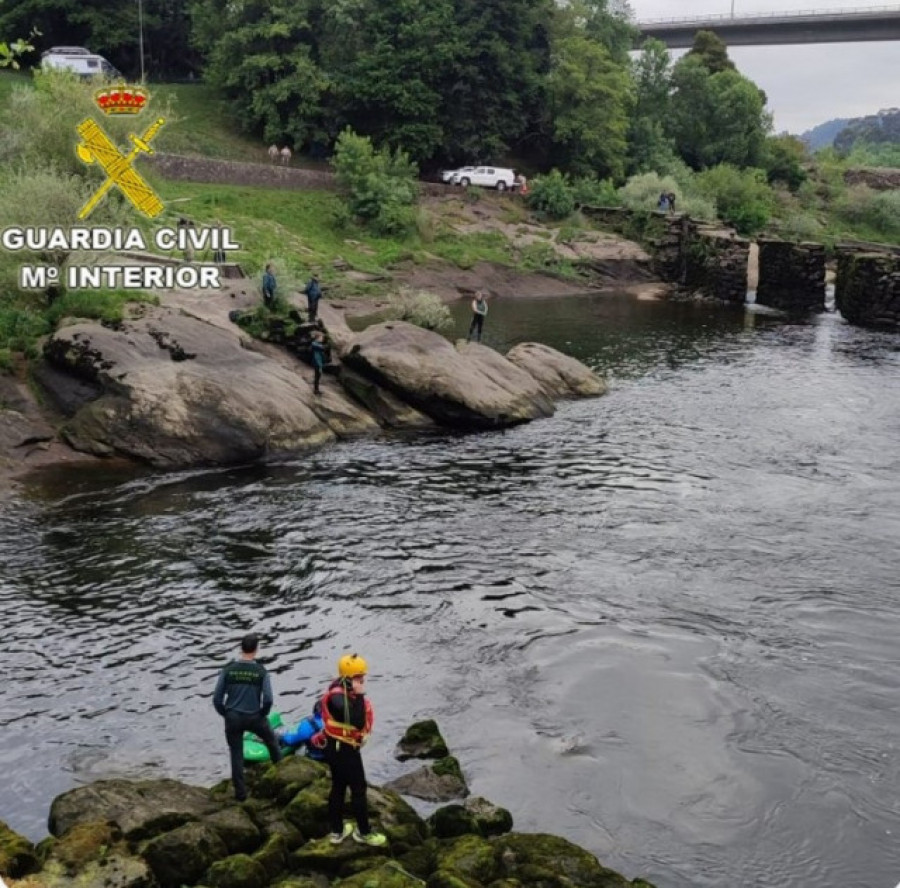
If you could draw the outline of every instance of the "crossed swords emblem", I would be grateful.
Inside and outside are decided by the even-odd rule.
[[[87,118],[78,125],[77,130],[83,141],[76,146],[76,153],[80,160],[87,164],[98,163],[108,177],[79,211],[77,219],[82,220],[89,215],[112,188],[117,187],[136,209],[153,219],[163,211],[164,205],[144,179],[132,166],[135,159],[141,152],[151,155],[155,152],[150,143],[165,123],[165,119],[160,117],[146,129],[142,135],[128,134],[133,147],[126,155],[121,152],[92,118]]]

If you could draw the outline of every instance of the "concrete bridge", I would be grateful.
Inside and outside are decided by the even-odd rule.
[[[849,9],[811,10],[791,12],[755,13],[738,16],[730,15],[707,15],[688,18],[653,20],[636,23],[639,30],[638,46],[646,39],[652,37],[662,41],[670,48],[691,48],[697,30],[713,30],[728,46],[802,44],[807,43],[833,43],[900,40],[900,6]]]

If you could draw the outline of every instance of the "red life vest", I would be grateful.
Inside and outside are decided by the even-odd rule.
[[[365,725],[360,729],[347,721],[340,721],[333,716],[329,707],[329,699],[336,695],[342,695],[345,699],[344,708],[345,718],[349,719],[349,708],[346,702],[352,692],[339,684],[328,688],[322,700],[322,715],[324,726],[324,735],[357,748],[361,747],[371,733],[374,723],[374,712],[370,702],[367,698],[363,698],[365,711]]]

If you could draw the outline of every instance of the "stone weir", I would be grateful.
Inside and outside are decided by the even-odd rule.
[[[319,447],[331,441],[391,429],[443,426],[467,430],[500,429],[554,414],[556,399],[603,395],[605,382],[577,361],[543,345],[523,342],[504,356],[484,345],[462,342],[454,344],[438,334],[404,322],[380,323],[357,335],[349,330],[341,313],[323,303],[319,324],[328,340],[332,361],[318,394],[313,389],[308,327],[296,312],[286,318],[271,317],[265,309],[249,309],[262,340],[223,318],[213,317],[200,298],[190,309],[174,305],[137,308],[135,316],[118,323],[76,322],[62,327],[48,339],[33,376],[63,418],[59,434],[77,451],[98,456],[126,457],[164,468],[242,463]]]
[[[395,790],[370,786],[367,795],[374,828],[386,834],[387,844],[376,848],[346,840],[336,845],[328,841],[327,809],[330,784],[327,766],[300,755],[288,755],[277,765],[248,766],[249,800],[235,803],[227,781],[209,790],[170,780],[103,780],[74,789],[53,800],[49,820],[50,836],[35,846],[0,821],[0,874],[11,888],[362,888],[654,888],[645,879],[630,880],[603,865],[588,851],[554,835],[514,833],[511,813],[483,799],[470,797],[456,759],[450,756],[433,720],[411,726],[395,753],[399,759],[419,758],[432,760],[408,777],[406,795],[417,795],[417,786],[433,787],[450,772],[455,778],[441,782],[445,796],[459,801],[439,808],[425,821]]]
[[[870,247],[854,245],[839,245],[836,250],[838,263],[835,290],[836,307],[848,322],[860,326],[895,330],[900,329],[900,250],[884,247],[876,251]]]
[[[759,238],[759,278],[756,303],[790,312],[824,311],[826,290],[826,258],[824,245],[815,243],[794,243],[777,239]]]
[[[664,280],[729,303],[744,304],[747,295],[750,242],[730,229],[697,221],[683,214],[657,212],[639,212],[617,207],[583,207],[582,212],[602,225],[627,237],[635,239],[646,245],[653,256],[653,270]]]

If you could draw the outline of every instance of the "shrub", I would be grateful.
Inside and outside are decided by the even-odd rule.
[[[410,160],[407,154],[399,149],[393,152],[385,148],[376,151],[369,137],[361,137],[347,127],[337,139],[333,163],[337,181],[346,192],[349,209],[361,221],[378,234],[394,234],[408,231],[414,226],[416,219],[413,207],[418,196],[417,167]]]
[[[596,177],[584,176],[574,180],[572,184],[573,199],[577,207],[586,206],[601,206],[606,207],[619,206],[621,202],[618,192],[611,180],[601,180]]]
[[[854,186],[847,189],[837,200],[834,207],[837,216],[850,225],[867,228],[877,233],[889,236],[900,234],[900,193],[895,191],[887,192],[876,192],[866,186]]]
[[[704,171],[696,176],[697,187],[701,194],[716,202],[721,219],[734,226],[740,233],[747,235],[755,234],[767,224],[774,208],[775,198],[764,171],[751,168],[741,170],[729,164],[721,164]]]
[[[682,202],[682,191],[673,176],[661,176],[654,172],[632,176],[618,192],[622,204],[629,209],[637,211],[650,211],[657,208],[660,194],[665,193],[674,193],[676,197],[676,205],[679,210],[684,210]]]
[[[575,210],[575,200],[573,187],[567,175],[555,169],[548,174],[535,177],[532,181],[527,200],[528,206],[536,212],[550,219],[563,219]]]
[[[449,309],[444,305],[436,294],[407,287],[402,287],[396,292],[391,294],[389,298],[389,306],[385,313],[388,317],[409,322],[429,330],[438,330],[443,329],[451,325],[452,321]]]

